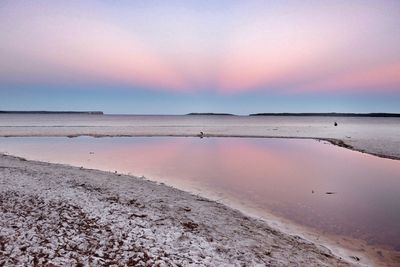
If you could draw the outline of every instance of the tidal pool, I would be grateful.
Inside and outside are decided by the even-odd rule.
[[[400,161],[384,159],[312,140],[284,139],[218,138],[128,137],[98,138],[86,137],[71,138],[55,137],[14,137],[12,138],[0,138],[0,152],[23,157],[29,159],[74,165],[141,176],[178,187],[196,193],[210,192],[219,200],[235,200],[256,209],[265,211],[299,225],[314,229],[324,234],[353,238],[362,241],[371,246],[380,246],[400,252]]]

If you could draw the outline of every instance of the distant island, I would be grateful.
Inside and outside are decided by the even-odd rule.
[[[0,111],[0,114],[79,114],[98,115],[103,115],[104,113],[100,111]]]
[[[185,115],[202,115],[211,116],[216,115],[231,116],[236,116],[235,114],[225,113],[189,113]]]
[[[335,117],[400,117],[400,113],[337,113],[333,112],[331,113],[261,113],[249,114],[249,116],[316,116]]]

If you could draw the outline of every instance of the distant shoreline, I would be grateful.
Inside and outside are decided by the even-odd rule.
[[[329,113],[259,113],[249,114],[249,116],[307,116],[311,117],[313,116],[317,116],[322,117],[320,116],[327,117],[400,117],[400,113],[338,113],[333,112]]]
[[[236,116],[238,115],[227,113],[215,113],[209,112],[211,113],[189,113],[184,115],[191,116],[195,115],[198,116],[221,116],[219,115],[224,116]]]
[[[100,111],[0,111],[0,114],[81,114],[100,115],[104,115],[104,113]]]
[[[121,115],[144,116],[241,116],[248,117],[261,116],[280,117],[278,116],[289,117],[291,116],[296,117],[359,117],[400,117],[400,113],[338,113],[334,112],[322,113],[254,113],[246,115],[240,115],[229,113],[222,113],[206,112],[202,113],[198,112],[193,112],[185,114],[106,114],[101,111],[4,111],[0,110],[0,114],[56,114],[65,114],[88,115]]]

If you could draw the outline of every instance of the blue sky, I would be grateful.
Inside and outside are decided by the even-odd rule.
[[[219,95],[211,91],[203,91],[192,93],[175,93],[145,89],[121,88],[117,89],[101,88],[88,89],[70,88],[58,88],[54,90],[52,86],[45,88],[33,88],[27,85],[27,88],[10,89],[0,88],[0,104],[2,110],[77,110],[86,111],[97,110],[112,114],[185,114],[191,112],[225,112],[245,115],[250,113],[267,112],[399,112],[400,95],[395,93],[378,94],[374,93],[361,95],[357,94],[342,93],[318,94],[313,93],[303,94],[289,94],[250,92],[246,92],[233,95]]]

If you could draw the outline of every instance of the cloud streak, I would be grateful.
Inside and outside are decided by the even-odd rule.
[[[94,84],[157,88],[161,90],[181,92],[213,91],[223,94],[232,94],[254,91],[277,91],[288,92],[315,91],[376,91],[383,90],[400,91],[400,49],[400,3],[395,1],[309,1],[302,3],[291,1],[201,3],[197,2],[166,2],[151,1],[147,3],[90,1],[83,3],[68,1],[5,1],[0,8],[0,31],[2,35],[0,46],[0,83],[11,82],[15,83]]]

